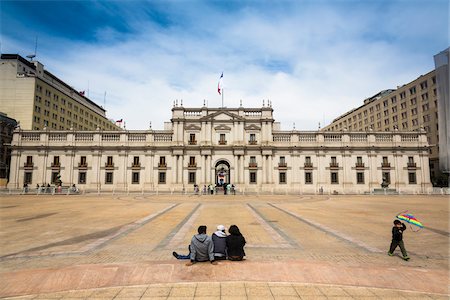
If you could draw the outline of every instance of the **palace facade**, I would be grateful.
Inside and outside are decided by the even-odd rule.
[[[12,146],[11,173],[8,188],[21,188],[25,182],[32,186],[56,182],[60,176],[63,186],[76,184],[80,190],[93,191],[191,191],[194,185],[224,184],[231,183],[241,192],[306,193],[368,193],[379,187],[383,179],[390,183],[389,188],[406,193],[424,193],[430,188],[428,142],[424,131],[408,132],[366,132],[344,131],[339,132],[282,130],[279,123],[274,121],[272,105],[256,108],[209,108],[205,106],[197,108],[187,108],[173,104],[171,121],[166,123],[164,130],[126,131],[83,131],[17,130],[14,134]]]

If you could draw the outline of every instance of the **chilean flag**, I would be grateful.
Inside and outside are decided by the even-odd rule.
[[[219,79],[218,86],[218,93],[221,94],[223,89],[223,71]]]

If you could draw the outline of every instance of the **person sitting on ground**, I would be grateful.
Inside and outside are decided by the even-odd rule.
[[[189,266],[192,265],[196,262],[200,262],[209,261],[213,264],[217,264],[214,259],[214,247],[212,239],[206,234],[207,226],[203,225],[198,227],[198,234],[194,235],[191,240],[191,243],[189,247],[189,256],[185,255],[180,255],[175,252],[172,254],[178,259],[185,259],[189,258],[190,262],[185,265]]]
[[[217,231],[213,233],[212,238],[212,239],[214,246],[214,259],[217,260],[224,260],[227,258],[226,245],[226,238],[227,236],[225,232],[226,229],[224,225],[218,225],[217,227]]]
[[[228,231],[230,235],[227,236],[226,241],[228,259],[234,261],[239,261],[243,260],[244,256],[246,255],[244,251],[244,246],[246,243],[245,239],[236,225],[231,225]]]

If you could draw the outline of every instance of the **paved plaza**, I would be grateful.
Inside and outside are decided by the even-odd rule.
[[[72,195],[68,196],[25,195],[21,196],[0,196],[0,298],[17,299],[449,299],[449,196],[394,195],[364,196],[329,195],[317,196],[263,196],[185,195]],[[189,267],[172,256],[172,251],[185,253],[191,238],[199,225],[207,225],[210,235],[218,224],[238,225],[247,241],[246,249],[247,259],[242,262],[223,261],[215,265],[199,263]],[[392,222],[396,214],[408,210],[424,223],[425,228],[414,233],[409,226],[404,235],[405,244],[411,258],[408,262],[402,260],[398,248],[392,258],[386,254],[391,238]]]

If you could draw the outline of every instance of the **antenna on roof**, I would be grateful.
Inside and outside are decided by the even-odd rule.
[[[35,49],[34,54],[27,55],[26,57],[30,59],[30,61],[33,61],[33,58],[35,58],[37,54],[37,46],[38,38],[36,35],[35,45]]]

